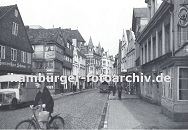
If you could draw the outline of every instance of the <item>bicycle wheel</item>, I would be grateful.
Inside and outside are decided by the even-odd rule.
[[[37,129],[37,128],[33,122],[32,120],[24,120],[22,121],[17,125],[15,129]]]
[[[64,129],[65,125],[64,123],[64,119],[62,117],[58,116],[55,117],[51,119],[53,120],[50,122],[50,127],[54,129]]]

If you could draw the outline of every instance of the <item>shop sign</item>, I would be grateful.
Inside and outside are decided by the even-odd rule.
[[[24,65],[20,63],[6,62],[0,60],[0,67],[2,65],[3,66],[7,66],[21,68],[26,68],[26,65]]]

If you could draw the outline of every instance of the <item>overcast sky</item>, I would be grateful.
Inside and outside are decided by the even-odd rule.
[[[118,53],[118,42],[120,38],[121,40],[123,29],[130,29],[132,24],[132,16],[133,8],[142,7],[146,7],[145,0],[0,0],[0,5],[6,5],[17,4],[23,20],[25,25],[40,25],[45,28],[60,27],[65,28],[78,29],[88,44],[88,42],[91,35],[94,45],[96,45],[100,42],[104,49],[114,55]]]

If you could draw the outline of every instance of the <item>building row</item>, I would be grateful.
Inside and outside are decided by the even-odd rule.
[[[152,103],[160,105],[163,113],[175,121],[187,121],[188,119],[188,63],[188,20],[188,1],[184,0],[145,0],[146,5],[147,3],[147,8],[133,8],[132,25],[132,29],[130,30],[123,31],[123,35],[121,40],[119,42],[119,53],[116,55],[115,60],[116,74],[125,74],[134,72],[139,74],[142,73],[145,75],[150,76],[154,79],[159,75],[168,75],[172,78],[170,82],[153,82],[152,80],[149,82],[144,82],[136,84],[137,90],[137,94],[144,99]],[[129,34],[133,35],[133,42],[129,42]],[[128,58],[132,56],[132,58]]]
[[[77,85],[77,89],[84,89],[88,88],[93,87],[93,82],[89,83],[86,81],[86,77],[88,74],[93,75],[99,75],[105,72],[105,74],[111,74],[112,72],[113,56],[107,55],[101,45],[94,46],[91,36],[87,44],[81,34],[78,30],[65,29],[59,28],[46,29],[40,26],[25,26],[22,19],[17,5],[12,5],[10,6],[6,6],[0,7],[0,75],[6,75],[11,73],[18,74],[36,74],[41,73],[46,76],[68,76],[73,75],[75,78],[78,77],[78,81],[74,83],[69,83],[64,84],[60,82],[54,82],[56,81],[45,83],[52,92],[59,93],[68,91],[72,91],[73,84]],[[103,66],[102,64],[105,59],[107,63]],[[1,85],[0,88],[4,88]]]

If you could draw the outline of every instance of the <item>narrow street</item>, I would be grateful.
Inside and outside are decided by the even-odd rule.
[[[99,125],[101,119],[101,115],[105,104],[107,100],[108,95],[99,93],[98,90],[92,90],[87,92],[86,92],[69,96],[66,96],[57,100],[55,100],[55,105],[54,112],[57,113],[61,113],[61,115],[65,120],[65,124],[67,129],[97,129]],[[28,107],[26,108],[14,110],[0,111],[0,129],[11,129],[15,128],[16,124],[25,119],[28,119],[32,115],[31,111]]]

